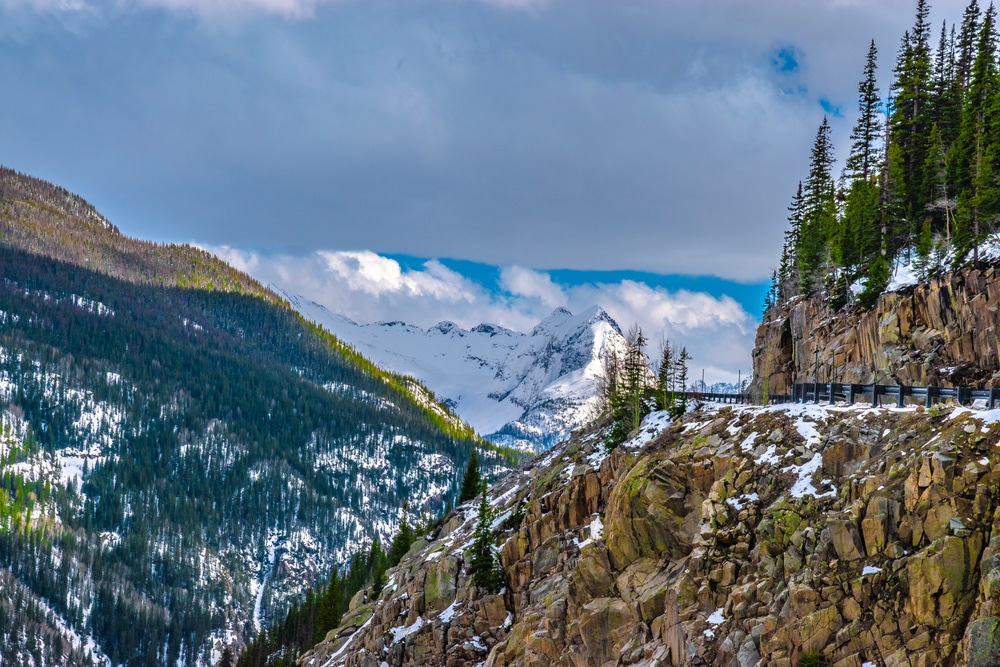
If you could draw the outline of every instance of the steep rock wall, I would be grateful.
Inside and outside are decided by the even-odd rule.
[[[364,604],[359,595],[343,625],[300,660],[303,667],[442,665],[457,667],[542,666],[693,665],[793,667],[813,653],[836,667],[995,666],[1000,655],[1000,435],[1000,412],[980,415],[943,406],[903,410],[788,405],[771,408],[708,408],[662,430],[648,424],[628,445],[604,457],[600,431],[581,435],[506,478],[490,495],[502,514],[494,525],[509,587],[500,595],[481,595],[470,583],[464,554],[470,543],[476,510],[465,505],[405,557],[378,599]]]
[[[862,313],[832,313],[821,298],[797,298],[769,312],[758,329],[753,359],[756,392],[769,394],[787,394],[793,382],[828,382],[987,387],[1000,380],[1000,277],[994,267],[950,273],[904,290],[883,295],[872,310]]]

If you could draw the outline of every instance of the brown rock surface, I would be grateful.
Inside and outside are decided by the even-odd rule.
[[[501,596],[483,596],[471,585],[464,556],[475,520],[475,507],[463,506],[389,574],[389,583],[378,600],[355,605],[342,626],[302,659],[302,667],[397,667],[414,665],[547,667],[709,665],[723,667],[796,666],[803,655],[817,652],[832,666],[859,667],[863,664],[949,667],[992,664],[989,652],[1000,643],[1000,475],[992,459],[1000,460],[1000,428],[949,408],[899,411],[792,406],[769,408],[712,407],[690,414],[644,446],[604,455],[600,430],[581,434],[500,481],[490,495],[505,517],[524,507],[520,525],[499,522],[495,537],[509,584]]]
[[[961,386],[990,387],[1000,381],[1000,359],[996,331],[1000,330],[1000,278],[993,267],[982,269],[967,269],[934,278],[925,283],[882,296],[872,310],[862,313],[833,313],[822,298],[796,298],[768,312],[758,330],[753,359],[756,392],[762,393],[766,377],[768,394],[788,394],[794,382],[825,382],[899,384],[926,386]]]

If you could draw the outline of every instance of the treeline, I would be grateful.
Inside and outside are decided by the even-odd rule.
[[[789,223],[781,258],[765,303],[767,308],[800,294],[825,294],[835,310],[854,304],[867,308],[887,289],[896,264],[911,262],[920,279],[947,268],[979,264],[981,244],[996,230],[1000,213],[1000,75],[998,69],[996,11],[992,3],[984,12],[976,0],[971,0],[959,25],[943,22],[934,46],[927,0],[918,0],[914,25],[905,34],[898,50],[888,100],[883,102],[876,78],[878,53],[874,40],[870,45],[859,90],[859,112],[844,169],[838,178],[833,173],[835,159],[829,123],[824,117],[811,151],[808,177],[799,184],[789,209]]]
[[[687,364],[692,359],[685,347],[672,344],[667,340],[661,342],[659,355],[654,363],[655,373],[651,370],[646,354],[648,341],[640,327],[633,325],[625,336],[625,350],[610,349],[603,358],[603,381],[600,389],[603,411],[611,418],[605,441],[606,448],[611,449],[625,441],[630,433],[639,428],[644,417],[654,409],[667,411],[675,418],[685,413],[688,370]]]

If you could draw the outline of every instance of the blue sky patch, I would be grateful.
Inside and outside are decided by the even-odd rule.
[[[674,292],[682,290],[707,293],[717,298],[728,296],[736,301],[749,313],[759,319],[762,315],[764,301],[770,282],[742,283],[711,276],[696,276],[673,274],[664,274],[627,270],[598,271],[565,269],[547,270],[542,269],[538,272],[547,274],[555,284],[565,287],[620,283],[627,280]],[[472,261],[443,258],[436,260],[449,269],[482,286],[494,294],[501,294],[501,267]],[[404,271],[421,271],[428,259],[398,254],[382,255],[397,262]]]
[[[800,58],[794,46],[787,46],[779,48],[773,53],[771,63],[772,68],[777,72],[784,75],[795,73],[800,69]]]
[[[844,115],[839,105],[834,105],[828,98],[820,98],[819,103],[820,105],[828,115],[834,118],[843,118]]]

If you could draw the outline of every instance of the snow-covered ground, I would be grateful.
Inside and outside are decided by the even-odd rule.
[[[919,261],[915,253],[901,254],[893,264],[890,281],[886,288],[886,292],[894,292],[917,284],[921,279],[921,271],[919,267]],[[979,257],[981,261],[995,262],[1000,260],[1000,235],[994,234],[987,238],[978,248]],[[950,267],[954,262],[954,252],[950,250],[946,253],[931,257],[929,268],[936,272],[943,267]],[[864,289],[865,280],[861,279],[850,287],[856,295]]]

